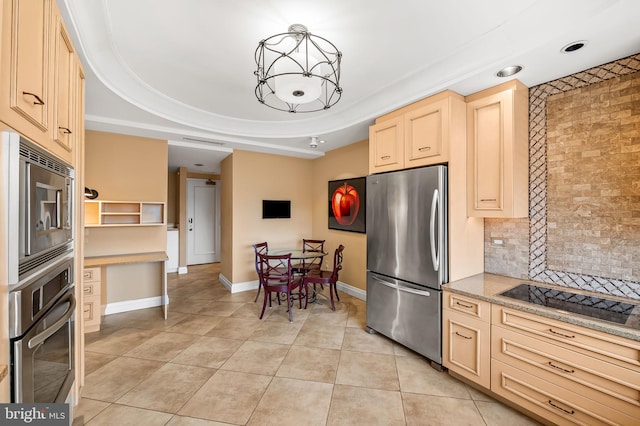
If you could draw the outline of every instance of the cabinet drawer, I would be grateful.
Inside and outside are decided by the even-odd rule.
[[[95,303],[93,302],[84,302],[83,307],[83,318],[85,321],[90,321],[94,318],[95,308]]]
[[[562,387],[572,389],[575,393],[600,402],[615,409],[640,419],[640,372],[635,371],[607,362],[534,338],[499,327],[493,326],[492,331],[492,344],[491,353],[493,358],[511,365],[554,383]]]
[[[491,365],[491,390],[524,408],[558,425],[610,425],[614,424],[625,425],[638,425],[637,418],[621,412],[598,402],[576,394],[571,387],[567,388],[553,384],[538,375],[532,375],[492,358]]]
[[[95,268],[85,268],[83,274],[83,283],[92,282],[100,282],[101,280],[101,268],[97,267]]]
[[[448,309],[468,315],[471,317],[477,318],[485,322],[490,322],[491,316],[491,304],[488,302],[475,299],[448,292],[444,292],[444,308]]]
[[[95,296],[99,296],[100,294],[100,283],[90,282],[87,282],[83,283],[83,294],[86,299],[86,297]]]
[[[84,333],[91,332],[97,331],[100,329],[101,313],[101,305],[100,298],[95,296],[91,297],[85,297],[83,304]]]
[[[531,337],[536,337],[550,343],[636,371],[640,371],[640,342],[589,329],[564,322],[531,314],[494,304],[492,308],[492,324],[522,333]]]
[[[452,371],[488,389],[490,385],[490,343],[491,339],[490,332],[491,328],[490,324],[444,308],[443,313],[443,364]]]

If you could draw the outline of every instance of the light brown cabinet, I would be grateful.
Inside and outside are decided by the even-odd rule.
[[[64,24],[56,2],[51,0],[26,1],[8,0],[2,3],[0,82],[0,121],[71,165],[75,164],[74,148],[80,136],[76,130],[84,116],[76,113],[83,102],[84,90],[80,90],[77,69],[82,67]]]
[[[82,284],[83,292],[83,301],[82,305],[83,309],[83,330],[85,333],[98,331],[100,330],[101,316],[101,267],[84,268]]]
[[[581,424],[598,425],[603,424],[636,425],[640,414],[640,342],[622,337],[477,299],[445,290],[443,294],[443,363],[455,377],[472,381],[485,388],[492,395],[504,398],[529,413],[559,425]]]
[[[76,100],[76,88],[75,56],[74,49],[59,12],[54,14],[56,23],[56,28],[54,66],[54,101],[52,133],[53,141],[57,144],[53,148],[59,156],[72,163],[72,152],[77,132],[75,127],[74,104]],[[56,13],[58,8],[53,8]]]
[[[491,391],[557,424],[609,424],[634,425],[640,417],[640,342],[635,341],[498,305],[492,305],[492,368]]]
[[[491,341],[490,306],[488,302],[480,301],[450,293],[445,291],[443,295],[444,299],[443,308],[443,365],[452,371],[486,388],[490,387],[490,348]]]
[[[3,0],[2,51],[0,94],[2,109],[2,121],[31,139],[43,145],[47,144],[50,115],[50,64],[52,41],[52,0],[34,1]]]
[[[404,128],[403,124],[402,117],[397,117],[392,119],[372,125],[369,130],[369,159],[370,161],[369,172],[373,173],[389,171],[402,169],[404,164],[404,153],[403,132]]]
[[[467,178],[467,214],[471,217],[492,217],[509,218],[528,217],[528,125],[528,88],[515,79],[505,83],[482,91],[466,97],[467,107]]]
[[[449,161],[449,151],[451,135],[456,134],[456,130],[464,129],[465,123],[464,101],[462,96],[450,91],[445,91],[380,117],[376,121],[370,128],[369,138],[370,150],[370,162],[369,173],[375,173],[445,163]]]

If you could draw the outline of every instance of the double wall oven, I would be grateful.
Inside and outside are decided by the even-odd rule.
[[[74,380],[74,337],[75,305],[73,227],[72,205],[74,186],[74,171],[71,166],[52,156],[18,134],[8,131],[2,133],[2,156],[5,181],[4,201],[6,217],[5,229],[7,238],[7,282],[9,289],[9,322],[11,402],[65,402]]]

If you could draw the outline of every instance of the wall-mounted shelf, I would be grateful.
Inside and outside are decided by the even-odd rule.
[[[165,202],[136,202],[114,201],[85,200],[85,227],[120,226],[149,226],[166,225],[164,212],[165,208]]]

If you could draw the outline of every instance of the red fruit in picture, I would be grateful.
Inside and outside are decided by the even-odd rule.
[[[344,225],[352,225],[356,218],[359,210],[360,198],[355,188],[345,182],[345,184],[337,188],[332,195],[331,200],[331,207],[334,215],[339,224]]]

